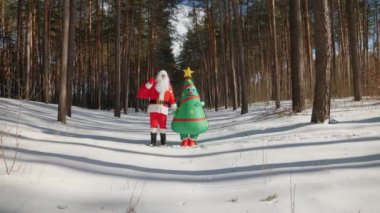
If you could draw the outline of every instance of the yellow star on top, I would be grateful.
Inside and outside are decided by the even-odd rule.
[[[191,76],[194,71],[191,70],[190,67],[187,67],[184,71],[183,69],[184,73],[184,77],[187,78],[187,77],[189,78],[193,77]]]

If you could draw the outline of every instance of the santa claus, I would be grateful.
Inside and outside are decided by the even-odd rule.
[[[168,109],[170,106],[175,111],[177,107],[174,96],[172,88],[167,72],[164,70],[160,70],[155,79],[153,77],[147,82],[142,85],[141,86],[137,94],[137,98],[147,99],[149,100],[148,113],[150,113],[151,142],[151,146],[155,146],[157,145],[156,141],[158,129],[160,133],[161,145],[166,145],[166,131],[167,127],[166,125],[167,121]]]

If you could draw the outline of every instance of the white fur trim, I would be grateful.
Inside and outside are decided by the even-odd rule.
[[[177,108],[177,104],[173,104],[172,106],[171,104],[171,109],[176,110]]]
[[[164,129],[160,128],[160,133],[166,133],[166,129]]]
[[[160,100],[164,100],[164,98],[166,91],[162,92],[163,91],[159,91],[156,87],[156,89],[159,93],[159,98]]]
[[[151,128],[151,133],[157,133],[157,128]]]
[[[168,107],[165,106],[161,104],[150,104],[148,107],[148,113],[155,112],[160,113],[166,115],[168,115]]]
[[[148,82],[145,84],[145,86],[148,90],[149,89],[154,85]]]

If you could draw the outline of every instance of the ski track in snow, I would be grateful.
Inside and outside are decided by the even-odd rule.
[[[217,111],[206,111],[209,120],[210,130],[199,137],[199,146],[192,148],[181,148],[178,133],[168,131],[167,139],[170,147],[149,147],[149,117],[144,112],[130,113],[119,118],[113,118],[113,112],[83,109],[73,106],[73,117],[68,119],[66,125],[56,122],[57,105],[0,98],[0,130],[2,134],[5,161],[11,165],[17,141],[19,145],[17,159],[13,172],[7,176],[0,151],[0,213],[17,212],[127,212],[128,208],[134,208],[139,212],[291,212],[291,204],[294,196],[295,212],[380,212],[380,101],[370,98],[356,103],[349,98],[332,101],[331,117],[338,122],[331,124],[310,124],[311,109],[295,114],[291,112],[290,102],[284,101],[280,110],[274,110],[273,103],[256,103],[251,105],[248,114],[241,115],[239,110],[224,109]]]

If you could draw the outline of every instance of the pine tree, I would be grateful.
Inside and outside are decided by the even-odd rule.
[[[61,123],[66,123],[67,107],[67,70],[68,49],[69,31],[70,8],[69,6],[70,4],[70,0],[65,0],[64,3],[64,7],[63,28],[62,50],[62,67],[60,77],[60,93],[59,97],[58,114],[58,121],[63,122]]]
[[[50,54],[49,47],[50,19],[50,9],[51,5],[50,0],[45,0],[44,3],[44,49],[43,53],[44,59],[43,65],[44,75],[44,82],[43,86],[44,94],[44,103],[48,103],[50,99],[49,90],[49,64]]]
[[[245,114],[248,113],[248,84],[247,73],[246,69],[244,52],[242,26],[240,14],[240,10],[238,8],[238,0],[232,0],[232,5],[235,21],[237,33],[237,37],[238,51],[239,54],[238,59],[241,88],[241,114]]]
[[[293,112],[300,112],[304,109],[305,103],[303,80],[304,80],[304,76],[303,72],[304,68],[303,47],[302,38],[301,9],[300,0],[289,0],[289,14],[290,32],[291,54],[291,66],[292,86],[292,90]]]
[[[69,31],[68,52],[67,73],[67,96],[66,100],[67,106],[67,114],[70,118],[71,117],[72,97],[73,74],[75,69],[75,34],[76,26],[75,28],[76,18],[76,0],[70,0],[70,16]]]
[[[117,9],[116,22],[116,31],[115,48],[115,52],[116,58],[115,56],[116,70],[116,81],[115,90],[116,88],[115,97],[115,103],[114,116],[116,117],[120,117],[121,115],[121,71],[120,52],[120,28],[121,8],[121,0],[117,0],[117,4],[116,11]]]
[[[354,100],[359,102],[362,98],[361,91],[361,73],[360,69],[361,69],[360,61],[358,40],[357,31],[357,22],[356,20],[358,16],[356,4],[356,1],[352,0],[347,0],[347,10],[348,26],[348,30],[350,57],[350,61],[353,74],[354,96]]]
[[[269,22],[271,37],[271,42],[272,64],[271,69],[272,67],[272,99],[276,101],[275,102],[276,109],[280,108],[280,79],[278,73],[278,64],[277,43],[277,32],[276,28],[275,7],[275,1],[273,0],[269,0],[268,3]]]
[[[320,0],[316,2],[315,16],[316,20],[315,24],[316,34],[316,79],[314,97],[313,110],[312,115],[311,122],[316,123],[320,123],[324,122],[330,118],[330,82],[332,66],[332,50],[331,27],[331,22],[330,17],[328,0]]]

